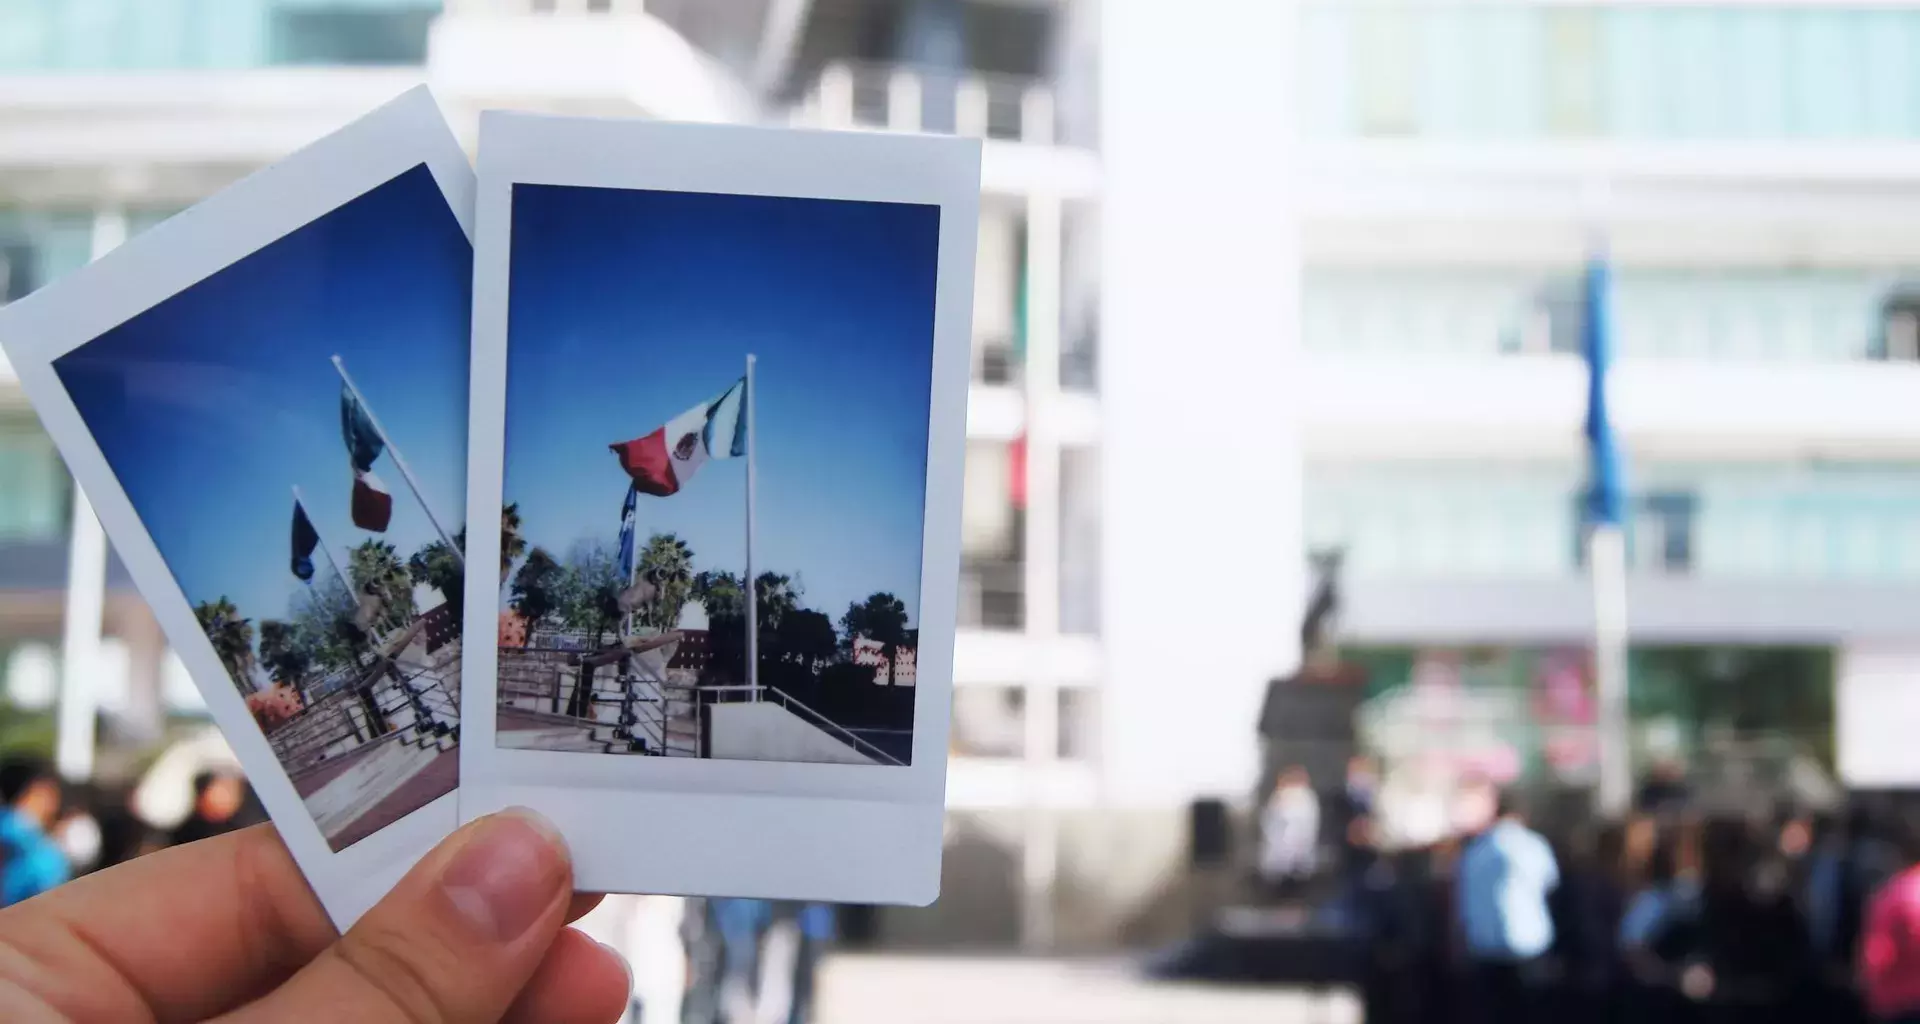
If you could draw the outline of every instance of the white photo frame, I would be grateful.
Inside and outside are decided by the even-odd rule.
[[[513,282],[515,189],[536,186],[719,197],[765,197],[938,207],[937,277],[933,285],[924,479],[910,482],[924,497],[918,565],[918,659],[909,763],[814,763],[693,756],[645,756],[496,746],[497,690],[501,646],[480,627],[467,630],[465,661],[476,684],[464,690],[460,817],[465,821],[515,804],[535,808],[555,822],[573,849],[578,889],[925,905],[938,895],[959,562],[960,515],[980,161],[978,141],[952,138],[582,119],[492,112],[482,115],[478,164],[469,483],[472,565],[494,564],[501,532],[482,528],[501,514],[509,462],[509,299]],[[502,615],[506,588],[476,572],[468,577],[467,621],[494,622]],[[636,430],[645,430],[675,408],[634,412]]]
[[[198,620],[194,608],[55,366],[58,361],[144,315],[359,199],[424,168],[457,223],[470,259],[474,181],[471,166],[428,91],[422,86],[148,231],[67,278],[0,310],[0,340],[35,408],[136,584],[201,693],[284,840],[333,920],[344,930],[387,891],[414,862],[456,826],[456,796],[446,792],[339,850],[331,846]],[[449,233],[438,243],[450,254],[459,249]],[[168,467],[184,477],[197,472],[191,465]]]

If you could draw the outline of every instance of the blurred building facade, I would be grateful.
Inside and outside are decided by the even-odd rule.
[[[467,139],[482,107],[966,134],[985,139],[952,748],[949,898],[930,910],[882,913],[882,941],[1099,945],[1184,929],[1185,806],[1197,796],[1244,797],[1259,770],[1253,727],[1266,680],[1296,664],[1308,549],[1346,549],[1341,637],[1384,685],[1366,715],[1371,742],[1417,747],[1434,715],[1501,705],[1538,720],[1538,701],[1433,701],[1432,693],[1486,675],[1542,690],[1568,728],[1526,742],[1574,782],[1582,769],[1581,700],[1561,692],[1590,624],[1575,505],[1583,482],[1577,269],[1600,242],[1616,268],[1616,408],[1631,460],[1635,675],[1691,683],[1820,676],[1840,776],[1861,785],[1905,784],[1893,736],[1920,663],[1910,612],[1920,601],[1920,290],[1920,2],[1458,0],[308,0],[25,0],[0,9],[0,297],[16,297],[412,84],[426,80]],[[93,524],[14,384],[0,382],[0,645],[13,700],[50,701],[58,672],[69,571]],[[107,560],[102,635],[73,641],[136,736],[165,695],[192,696],[123,571]]]

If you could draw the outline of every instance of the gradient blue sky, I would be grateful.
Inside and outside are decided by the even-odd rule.
[[[641,437],[697,404],[718,396],[743,374],[746,354],[756,354],[757,501],[755,569],[795,574],[805,586],[804,604],[838,619],[849,604],[879,590],[895,593],[917,625],[939,221],[938,206],[521,184],[514,188],[505,469],[505,500],[519,503],[527,539],[561,557],[580,539],[615,543],[627,481],[608,445]],[[744,459],[708,462],[676,496],[639,498],[639,533],[676,533],[692,547],[696,569],[742,570],[744,563]]]
[[[394,542],[403,558],[438,536],[387,453],[373,467],[395,497],[392,523],[384,536],[358,530],[350,520],[351,469],[339,426],[340,379],[329,359],[337,354],[419,479],[433,510],[451,532],[464,520],[471,246],[424,164],[353,200],[57,360],[55,367],[150,534],[191,603],[227,596],[254,621],[283,617],[302,585],[289,571],[292,485],[302,486],[314,524],[344,567],[346,549],[374,536]]]

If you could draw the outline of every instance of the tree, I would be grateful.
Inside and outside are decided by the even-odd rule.
[[[526,553],[528,545],[521,533],[522,520],[516,503],[509,503],[502,509],[501,524],[500,567],[501,581],[505,581],[513,563]],[[464,529],[459,539],[464,550]]]
[[[353,624],[350,612],[354,605],[354,598],[346,583],[338,574],[329,571],[323,576],[317,576],[311,585],[298,593],[290,603],[288,618],[295,635],[295,642],[309,657],[310,667],[323,673],[352,664],[366,639]]]
[[[413,582],[431,586],[441,594],[446,603],[458,606],[464,591],[464,566],[458,554],[443,541],[436,540],[413,554],[408,561],[407,568]],[[456,538],[456,543],[464,548],[464,530]]]
[[[693,578],[692,593],[704,606],[711,624],[714,620],[727,619],[738,620],[744,617],[744,591],[738,577],[728,571],[703,571]]]
[[[558,590],[560,617],[572,628],[586,632],[595,646],[599,645],[601,636],[616,626],[620,618],[618,598],[626,583],[618,571],[616,554],[603,543],[596,541],[580,541],[570,550],[560,578]]]
[[[357,595],[371,596],[381,603],[370,625],[375,633],[384,633],[403,628],[418,615],[413,594],[413,579],[407,568],[400,560],[392,543],[371,538],[350,550],[348,570]]]
[[[686,543],[672,534],[654,534],[638,557],[637,574],[656,587],[655,597],[642,621],[662,631],[672,629],[678,622],[684,606],[693,595],[692,553]]]
[[[884,656],[888,663],[888,684],[893,682],[895,660],[899,648],[906,640],[907,613],[903,602],[888,592],[871,594],[864,602],[851,604],[840,623],[850,645],[853,638],[862,637],[882,645]]]
[[[278,620],[263,620],[259,627],[259,661],[274,681],[299,691],[304,691],[314,660],[313,654],[296,624]]]
[[[787,575],[768,571],[760,574],[755,580],[756,612],[763,641],[768,633],[778,629],[785,617],[796,609],[805,589]]]
[[[238,610],[225,595],[212,602],[202,602],[194,608],[196,618],[237,687],[243,695],[255,689],[252,678],[254,629],[250,620],[241,616]]]
[[[771,631],[771,643],[766,645],[770,659],[799,665],[810,674],[834,658],[839,643],[833,623],[826,614],[810,609],[796,609],[785,614],[778,627]]]
[[[513,577],[510,593],[510,606],[526,619],[530,630],[548,617],[560,611],[560,591],[563,581],[564,569],[544,548],[534,547]]]

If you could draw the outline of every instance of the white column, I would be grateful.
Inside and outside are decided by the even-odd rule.
[[[918,132],[922,129],[923,105],[921,82],[918,73],[909,69],[896,69],[889,75],[887,91],[887,125],[891,130],[903,132]]]
[[[72,780],[87,780],[93,769],[98,696],[94,674],[98,669],[104,607],[107,544],[104,532],[88,501],[76,484],[74,491],[63,637],[60,698],[56,721],[56,766],[63,776]],[[96,259],[120,245],[127,237],[128,223],[124,210],[112,207],[96,212],[91,239],[91,257]]]
[[[844,64],[832,64],[823,69],[817,84],[815,94],[819,124],[827,128],[845,128],[853,126],[854,82],[852,70]]]
[[[1024,375],[1026,403],[1025,632],[1032,655],[1027,683],[1024,748],[1029,804],[1023,849],[1022,942],[1029,949],[1042,950],[1054,945],[1054,888],[1058,865],[1057,821],[1045,798],[1058,754],[1059,694],[1050,653],[1059,636],[1060,559],[1059,440],[1055,424],[1059,387],[1062,262],[1062,202],[1057,196],[1037,194],[1027,200],[1026,343]]]
[[[57,769],[68,780],[85,781],[93,771],[98,697],[95,674],[99,663],[107,549],[105,535],[86,497],[76,485],[73,492],[73,512],[71,528],[55,750]]]
[[[1239,796],[1256,782],[1256,717],[1268,678],[1297,666],[1299,617],[1307,585],[1303,552],[1297,320],[1300,264],[1294,174],[1295,3],[1194,0],[1181,4],[1111,3],[1101,7],[1103,196],[1102,375],[1105,665],[1100,770],[1107,803],[1171,809],[1202,795]]]

